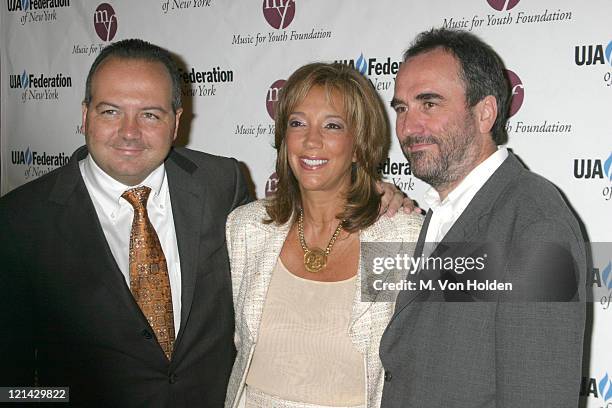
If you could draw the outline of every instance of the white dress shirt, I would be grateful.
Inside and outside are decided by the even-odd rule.
[[[171,290],[174,320],[175,336],[177,335],[180,327],[181,295],[181,283],[180,262],[167,178],[165,167],[163,163],[157,168],[141,183],[136,186],[127,186],[114,179],[103,171],[95,162],[89,154],[87,157],[79,162],[80,171],[94,206],[108,244],[119,268],[124,276],[127,285],[130,286],[129,267],[129,248],[131,228],[133,219],[133,206],[120,196],[127,190],[144,185],[152,189],[147,204],[147,211],[151,222],[158,236],[166,259]]]
[[[440,242],[458,219],[477,193],[508,156],[508,152],[506,147],[499,147],[498,150],[473,169],[447,196],[444,200],[441,201],[438,193],[432,186],[425,192],[424,201],[430,208],[433,212],[428,228],[425,242],[429,244]],[[434,244],[429,251],[425,250],[425,256],[435,248]]]

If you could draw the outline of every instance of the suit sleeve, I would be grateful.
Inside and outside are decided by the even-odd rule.
[[[501,300],[496,311],[495,330],[497,407],[533,407],[537,406],[576,407],[578,403],[586,309],[582,282],[586,272],[586,258],[583,240],[572,233],[570,228],[553,221],[542,221],[529,225],[513,243],[506,269],[506,277],[520,286],[521,292],[511,301]],[[571,288],[572,279],[575,284],[573,294]]]
[[[23,386],[34,385],[34,369],[33,310],[32,303],[34,294],[30,284],[28,273],[23,261],[24,254],[20,250],[20,240],[10,220],[20,219],[20,217],[10,217],[6,208],[0,203],[0,254],[2,261],[0,276],[0,386]]]
[[[233,201],[231,209],[235,208],[248,203],[252,201],[253,199],[248,189],[246,180],[241,170],[238,162],[234,158],[233,160],[235,172],[235,192]]]

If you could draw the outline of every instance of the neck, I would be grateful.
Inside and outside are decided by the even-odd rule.
[[[438,193],[441,201],[443,201],[476,167],[497,151],[497,146],[494,144],[487,144],[480,150],[480,154],[477,155],[475,160],[473,160],[458,164],[452,171],[459,175],[456,179],[434,187]]]
[[[303,192],[301,196],[303,212],[304,212],[304,224],[306,228],[320,232],[325,232],[329,230],[335,230],[339,221],[336,216],[344,210],[345,200],[340,197],[326,193],[315,193]]]

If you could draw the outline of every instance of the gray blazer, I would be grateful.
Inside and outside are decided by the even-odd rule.
[[[228,250],[231,267],[233,296],[236,322],[235,342],[237,354],[227,390],[226,408],[239,407],[240,400],[249,366],[255,350],[262,313],[273,270],[292,223],[281,225],[265,224],[261,221],[267,217],[263,201],[260,200],[241,207],[233,211],[228,218],[226,232]],[[361,277],[358,273],[349,328],[349,335],[356,349],[363,355],[366,373],[366,406],[374,408],[379,407],[383,383],[383,372],[378,353],[380,338],[393,312],[393,303],[385,302],[361,302]],[[393,218],[381,217],[376,223],[360,232],[360,242],[372,242],[415,243],[422,223],[422,217],[417,215],[398,214]]]
[[[585,323],[585,302],[534,303],[516,302],[475,302],[453,303],[431,300],[442,293],[426,290],[401,293],[398,297],[394,314],[382,338],[380,349],[381,359],[386,370],[382,407],[406,408],[415,407],[491,408],[576,407],[578,403],[583,338]],[[508,157],[477,194],[441,242],[439,248],[450,242],[500,242],[510,256],[503,269],[506,277],[537,275],[546,263],[536,256],[518,255],[515,251],[516,243],[554,242],[564,246],[572,255],[576,263],[571,276],[579,283],[577,295],[584,301],[586,267],[585,244],[579,225],[559,193],[551,183],[525,169],[512,153]],[[421,232],[417,249],[424,241],[430,213]]]

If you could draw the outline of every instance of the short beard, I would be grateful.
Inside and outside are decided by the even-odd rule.
[[[444,139],[434,136],[409,136],[401,145],[403,152],[411,164],[411,170],[415,176],[438,190],[444,189],[466,176],[472,169],[476,160],[475,130],[470,118],[466,118],[464,127],[448,133],[448,137]],[[439,157],[432,157],[432,153],[425,151],[409,152],[409,146],[423,143],[428,144],[437,144],[439,151]]]

